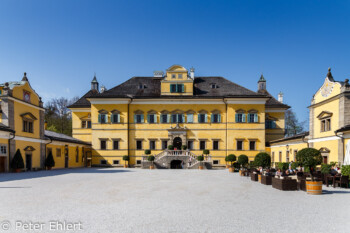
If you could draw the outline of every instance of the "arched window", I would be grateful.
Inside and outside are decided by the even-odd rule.
[[[203,110],[201,110],[200,112],[199,110],[198,117],[198,123],[207,123],[208,121],[208,116],[207,111]]]
[[[120,112],[118,110],[114,110],[110,112],[112,113],[111,117],[111,122],[114,123],[120,123]]]
[[[211,122],[214,123],[221,123],[221,114],[219,110],[214,110],[213,112],[212,110],[211,118]]]
[[[170,115],[168,111],[165,110],[161,112],[160,118],[160,122],[163,123],[169,123],[170,121]]]
[[[108,123],[108,112],[105,110],[100,110],[99,113],[98,118],[98,122],[102,124]]]
[[[138,110],[134,112],[134,123],[144,123],[144,115],[143,111],[139,110]]]
[[[171,115],[171,123],[183,123],[185,122],[185,118],[183,113],[184,112],[180,110],[176,110],[172,112]]]
[[[276,124],[277,118],[272,117],[267,114],[266,117],[265,124],[265,128],[268,129],[274,129],[276,128]]]
[[[244,110],[240,109],[236,111],[235,118],[235,122],[238,123],[242,123],[246,122],[246,115]]]
[[[186,112],[187,114],[187,121],[185,122],[189,123],[193,123],[194,121],[194,113],[196,113],[192,110],[190,110]]]
[[[147,117],[147,122],[153,124],[153,123],[157,123],[157,112],[153,110],[152,110],[148,112]]]
[[[254,109],[248,111],[248,115],[247,120],[248,118],[248,123],[257,123],[258,121],[258,111]]]

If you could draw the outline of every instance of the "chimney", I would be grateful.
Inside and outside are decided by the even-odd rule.
[[[94,90],[99,91],[99,84],[96,77],[96,74],[95,74],[93,79],[91,83],[91,90]]]
[[[262,73],[261,76],[258,82],[258,91],[266,91],[266,81]]]
[[[155,71],[153,72],[154,74],[154,79],[162,79],[164,76],[164,72],[162,71]]]
[[[104,93],[107,89],[106,90],[105,86],[102,85],[100,91],[100,93]]]
[[[283,103],[283,94],[281,91],[278,95],[278,101],[281,103]]]
[[[193,81],[194,79],[194,74],[195,70],[192,66],[190,69],[190,77]]]

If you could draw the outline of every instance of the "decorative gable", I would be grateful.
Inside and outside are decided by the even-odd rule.
[[[326,111],[322,111],[317,117],[318,119],[322,119],[331,117],[333,114],[332,112]]]

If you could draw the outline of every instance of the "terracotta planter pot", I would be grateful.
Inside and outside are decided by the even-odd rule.
[[[322,181],[306,181],[306,190],[308,194],[314,195],[318,195],[322,194]]]
[[[199,170],[203,170],[205,168],[203,166],[199,166]]]
[[[230,165],[226,165],[227,170],[229,167],[230,169]]]
[[[128,168],[128,164],[127,166],[125,163],[124,168]]]
[[[234,168],[230,167],[229,170],[230,173],[233,173],[234,172]]]
[[[261,182],[261,174],[258,174],[258,182],[262,183]]]
[[[150,167],[151,170],[155,168],[154,167],[152,164]]]
[[[240,176],[244,176],[244,172],[241,170],[239,170],[239,174]]]

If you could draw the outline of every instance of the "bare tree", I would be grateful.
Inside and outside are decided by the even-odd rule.
[[[292,136],[303,132],[304,130],[304,126],[306,123],[306,121],[300,122],[298,120],[296,115],[292,109],[288,109],[285,113],[285,136]]]

